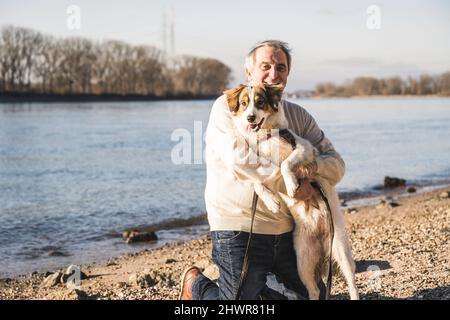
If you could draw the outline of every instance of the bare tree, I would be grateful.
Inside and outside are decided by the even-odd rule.
[[[12,91],[16,90],[17,79],[19,71],[20,59],[20,42],[18,33],[13,26],[7,26],[2,29],[1,35],[2,41],[2,50],[3,54],[2,61],[2,69],[5,91]]]
[[[199,58],[188,56],[183,56],[178,60],[174,76],[175,92],[180,94],[184,94],[196,96],[201,95],[205,96],[210,95],[215,95],[224,90],[231,78],[231,69],[218,60],[212,59]]]
[[[447,72],[443,74],[438,78],[438,92],[442,95],[446,96],[450,96],[450,72]]]
[[[231,79],[231,69],[227,66],[221,62],[215,59],[208,58],[204,59],[200,59],[198,62],[199,74],[199,94],[205,96],[217,95],[225,89],[228,83]]]
[[[371,95],[380,94],[380,84],[378,80],[374,78],[370,77],[359,77],[355,79],[354,78],[352,85],[352,91],[358,95]]]
[[[36,65],[35,70],[36,78],[40,79],[41,89],[43,93],[49,93],[51,94],[55,92],[54,85],[56,81],[58,72],[61,65],[64,59],[62,52],[62,42],[50,36],[44,36],[39,50],[38,50],[36,59],[35,60]]]
[[[400,95],[402,92],[402,81],[400,77],[394,77],[383,80],[383,86],[382,93],[385,95]]]
[[[61,41],[61,52],[63,59],[60,64],[58,76],[59,80],[61,80],[65,88],[70,93],[89,93],[91,90],[91,79],[93,76],[93,65],[95,64],[96,58],[93,48],[92,42],[86,39],[80,38],[70,38]]]
[[[8,64],[6,46],[3,36],[0,36],[0,92],[6,92],[6,80],[8,69]]]
[[[436,87],[436,82],[434,78],[428,75],[421,75],[419,79],[418,86],[418,94],[421,95],[435,94],[437,92]]]
[[[78,38],[57,39],[29,29],[7,26],[1,29],[0,42],[0,92],[33,92],[38,89],[41,93],[60,94],[70,93],[75,94],[119,94],[123,95],[134,94],[156,96],[173,96],[179,94],[194,96],[201,96],[219,94],[229,82],[231,71],[229,67],[214,59],[191,57],[181,57],[176,64],[166,62],[161,51],[153,46],[134,46],[118,41],[108,41],[101,43],[94,43],[88,39]]]

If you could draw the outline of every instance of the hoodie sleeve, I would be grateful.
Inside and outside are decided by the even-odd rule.
[[[306,110],[298,106],[294,109],[300,112],[299,116],[295,118],[301,122],[299,132],[297,134],[311,142],[311,144],[319,151],[319,155],[316,158],[318,169],[317,174],[328,181],[331,186],[335,186],[343,177],[345,173],[345,164],[341,156],[335,149],[330,140],[325,136],[324,132],[320,129],[315,120]],[[297,127],[295,123],[293,127]]]

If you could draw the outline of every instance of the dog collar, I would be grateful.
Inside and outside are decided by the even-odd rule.
[[[294,135],[287,129],[283,129],[279,130],[279,136],[288,142],[292,147],[294,150],[296,147],[296,141]]]

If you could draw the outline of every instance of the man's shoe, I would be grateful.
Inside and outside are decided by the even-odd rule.
[[[201,272],[199,268],[195,266],[191,266],[185,270],[181,279],[181,288],[179,296],[179,300],[192,300],[192,286],[194,281],[198,276]]]

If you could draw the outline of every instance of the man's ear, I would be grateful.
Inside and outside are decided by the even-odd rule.
[[[239,98],[240,94],[242,91],[246,86],[240,83],[239,87],[227,90],[223,92],[226,95],[227,99],[228,106],[230,110],[230,112],[234,114],[238,111],[239,107]]]
[[[285,87],[281,84],[276,84],[278,85],[265,85],[265,86],[269,101],[272,107],[276,110],[278,110],[277,105],[278,107],[278,104],[281,100],[282,94]]]

